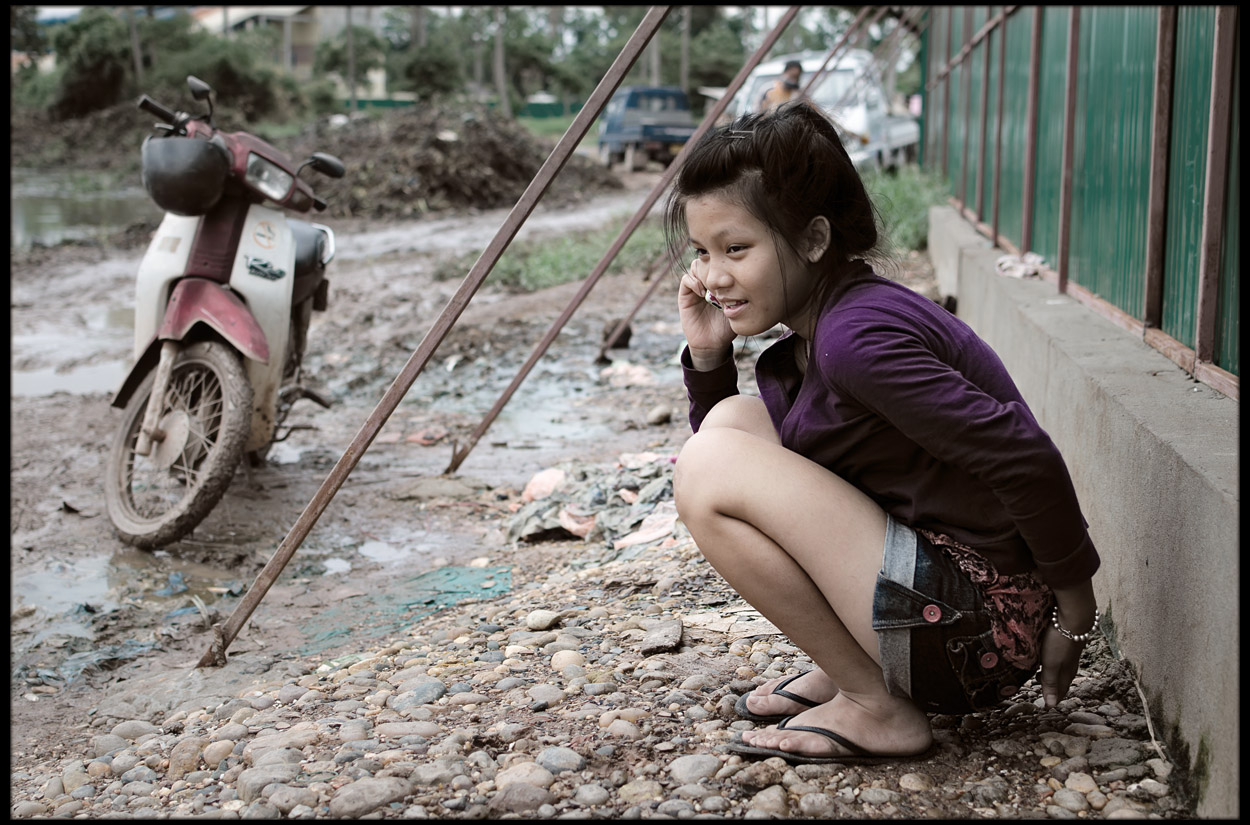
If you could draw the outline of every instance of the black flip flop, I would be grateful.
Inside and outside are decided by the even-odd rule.
[[[746,703],[747,697],[752,694],[748,693],[739,697],[735,705],[735,712],[743,718],[757,723],[774,724],[789,718],[793,715],[782,714],[768,715],[759,715],[748,710]],[[771,693],[804,705],[810,708],[823,704],[784,690],[786,685],[806,674],[808,670],[803,673],[796,674],[786,679],[776,686]]]
[[[815,733],[826,737],[850,751],[850,754],[842,756],[811,756],[783,750],[749,745],[739,740],[729,743],[726,747],[732,752],[761,758],[780,757],[792,764],[863,764],[906,761],[923,756],[928,750],[920,754],[895,756],[891,755],[876,755],[851,742],[841,735],[829,730],[812,726],[801,726],[787,727],[786,722],[795,717],[791,716],[784,719],[775,726],[780,730],[791,730]]]

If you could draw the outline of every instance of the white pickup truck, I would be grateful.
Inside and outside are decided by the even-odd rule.
[[[915,160],[919,146],[920,132],[917,120],[909,115],[892,115],[870,52],[851,49],[836,56],[809,94],[813,102],[832,117],[842,136],[849,155],[859,168],[890,168]],[[726,110],[732,117],[758,110],[763,94],[781,77],[786,62],[797,60],[802,65],[801,89],[825,63],[826,52],[809,51],[781,56],[757,66]]]

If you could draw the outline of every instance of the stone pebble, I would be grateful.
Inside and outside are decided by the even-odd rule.
[[[725,749],[726,742],[756,726],[733,713],[735,699],[765,680],[813,667],[810,661],[781,635],[734,636],[724,630],[741,601],[709,568],[679,523],[671,536],[635,553],[588,563],[585,548],[573,547],[581,567],[553,561],[507,592],[448,608],[375,647],[324,660],[287,661],[285,676],[263,676],[236,697],[189,697],[179,708],[147,719],[92,718],[80,752],[11,774],[11,817],[356,819],[361,818],[918,818],[938,815],[960,818],[1177,818],[1192,813],[1178,790],[1180,772],[1140,731],[1121,668],[1104,645],[1091,644],[1069,698],[1057,709],[1044,709],[1035,681],[994,711],[963,717],[934,717],[935,761],[877,765],[792,765],[777,757],[750,761]],[[519,544],[497,550],[492,565],[527,560],[532,548]]]

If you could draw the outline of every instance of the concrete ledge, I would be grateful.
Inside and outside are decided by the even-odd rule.
[[[1033,411],[1064,454],[1103,563],[1094,581],[1099,603],[1109,620],[1113,642],[1137,670],[1159,738],[1165,738],[1169,756],[1191,774],[1200,817],[1239,817],[1239,403],[1189,378],[1178,366],[1139,339],[1038,279],[1015,279],[997,273],[994,262],[1005,252],[994,248],[950,207],[934,207],[930,213],[929,245],[941,290],[957,297],[957,313],[1000,355]]]

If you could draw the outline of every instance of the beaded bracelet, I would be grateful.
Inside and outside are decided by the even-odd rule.
[[[1052,611],[1052,624],[1057,631],[1066,638],[1074,642],[1082,643],[1088,641],[1094,634],[1097,629],[1101,617],[1098,608],[1096,607],[1093,623],[1089,631],[1081,634],[1073,634],[1061,627],[1058,618],[1058,605],[1055,605]]]

